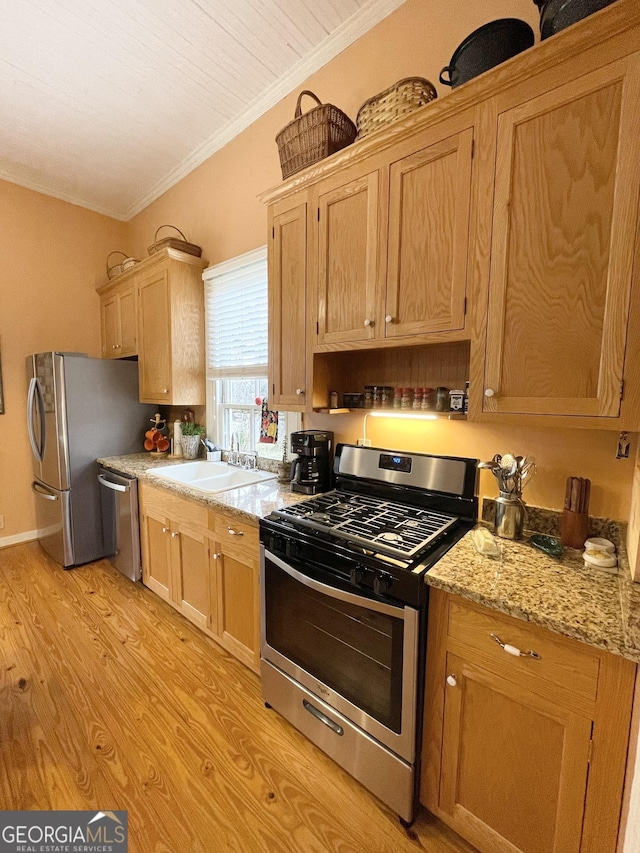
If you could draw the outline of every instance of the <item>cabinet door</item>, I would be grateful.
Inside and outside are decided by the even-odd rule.
[[[112,293],[111,295],[102,298],[100,307],[101,313],[102,355],[102,357],[107,359],[119,357],[118,345],[119,341],[118,328],[118,309],[116,295]]]
[[[141,402],[171,402],[172,351],[171,342],[171,310],[168,274],[167,269],[158,271],[140,282],[138,293],[139,386],[139,398]]]
[[[142,582],[157,594],[167,601],[172,600],[173,596],[171,573],[170,527],[167,519],[151,510],[145,508],[141,518],[142,528]]]
[[[389,240],[385,330],[385,337],[393,337],[459,329],[464,327],[470,211],[473,129],[468,129],[392,164],[390,170]]]
[[[521,687],[449,653],[446,671],[457,683],[445,687],[445,697],[439,805],[468,840],[487,853],[578,853],[580,846],[592,725],[590,720],[562,707],[545,696],[526,691]]]
[[[216,542],[216,552],[214,556],[216,565],[218,609],[218,635],[223,645],[236,657],[256,672],[259,667],[259,575],[257,559],[250,559],[240,551],[236,553],[230,548],[223,547]]]
[[[272,218],[271,241],[269,248],[269,375],[271,390],[270,405],[275,409],[280,408],[290,411],[305,411],[306,398],[306,325],[307,229],[307,203],[300,203],[283,212],[275,211]]]
[[[213,626],[213,604],[211,576],[209,561],[209,540],[204,535],[185,526],[173,523],[171,531],[172,567],[175,575],[176,599],[179,606],[184,615],[201,628],[211,630]]]
[[[607,66],[551,91],[499,111],[485,374],[484,411],[614,417],[619,416],[638,199],[639,163],[637,156],[637,128],[640,124],[640,72],[636,56]]]
[[[120,293],[118,297],[118,313],[119,339],[120,348],[118,352],[120,357],[128,357],[137,354],[136,310],[135,287],[132,285]]]
[[[379,173],[376,171],[354,179],[320,195],[318,201],[317,279],[318,289],[318,344],[326,344],[368,340],[375,337],[380,318],[376,317],[376,297],[378,290],[379,262]]]

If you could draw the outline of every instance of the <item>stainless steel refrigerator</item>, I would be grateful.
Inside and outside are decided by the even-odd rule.
[[[33,458],[33,490],[36,500],[36,513],[40,544],[52,558],[67,569],[110,555],[111,545],[103,532],[97,457],[140,452],[149,421],[157,407],[138,403],[138,375],[136,362],[90,358],[80,353],[44,352],[27,357],[29,385],[27,403],[27,423]]]

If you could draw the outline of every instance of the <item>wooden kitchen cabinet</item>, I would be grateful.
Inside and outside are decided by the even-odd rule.
[[[126,283],[122,285],[114,285],[105,289],[101,294],[100,299],[101,332],[102,340],[102,358],[123,358],[137,355],[136,322],[136,308],[135,289],[133,283]]]
[[[269,229],[271,236],[268,253],[269,303],[269,385],[271,389],[269,404],[274,410],[304,411],[312,396],[310,379],[308,396],[307,361],[307,218],[308,212],[307,195],[303,194],[286,200],[269,208]]]
[[[640,124],[640,53],[612,62],[607,65],[557,86],[566,77],[559,68],[551,91],[545,79],[523,79],[520,85],[496,98],[492,106],[496,115],[496,167],[492,216],[491,253],[483,412],[616,418],[620,416],[638,210],[639,173],[637,153],[637,129]]]
[[[201,260],[165,248],[156,264],[139,272],[136,281],[138,308],[139,390],[140,402],[174,405],[203,405],[205,401],[204,360],[204,293],[201,274],[204,264]]]
[[[202,273],[207,261],[173,249],[163,249],[125,271],[114,281],[98,289],[101,313],[102,355],[105,359],[138,355],[139,396],[140,402],[173,405],[201,405],[205,403],[204,356],[204,297]]]
[[[634,663],[437,590],[431,589],[420,801],[484,853],[615,853],[635,674]],[[496,640],[535,654],[516,657],[506,653]]]
[[[372,162],[366,161],[317,186],[317,291],[318,295],[317,346],[326,349],[329,345],[397,340],[399,344],[438,333],[464,330],[468,261],[470,242],[473,141],[473,112],[467,112],[398,144]]]
[[[241,520],[231,514],[212,509],[142,481],[139,484],[143,583],[228,650],[233,656],[255,671],[259,671],[259,546],[257,521]]]

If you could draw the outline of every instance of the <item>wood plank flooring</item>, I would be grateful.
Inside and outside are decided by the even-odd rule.
[[[130,583],[105,560],[66,572],[50,560],[34,542],[0,550],[0,809],[126,809],[129,815],[130,853],[264,853],[399,853],[422,850],[431,853],[475,853],[473,849],[424,809],[408,831],[370,794],[261,701],[259,679],[145,587]]]

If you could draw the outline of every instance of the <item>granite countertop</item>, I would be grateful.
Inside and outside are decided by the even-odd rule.
[[[495,538],[501,553],[494,557],[478,554],[470,531],[426,575],[427,584],[461,596],[486,606],[640,663],[640,585],[631,581],[622,537],[615,539],[620,567],[618,575],[585,566],[579,551],[567,548],[561,558],[551,557],[528,543],[528,534],[522,542]]]
[[[209,495],[188,486],[162,479],[149,473],[155,467],[183,463],[188,460],[163,457],[153,458],[149,452],[129,455],[98,458],[97,462],[109,469],[127,474],[178,494],[210,507],[221,509],[241,517],[248,517],[254,520],[268,515],[274,510],[303,500],[308,496],[291,492],[288,484],[280,484],[276,479],[263,481],[259,483]]]

